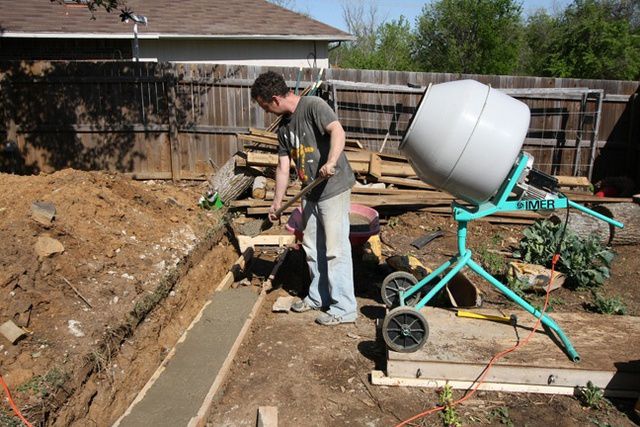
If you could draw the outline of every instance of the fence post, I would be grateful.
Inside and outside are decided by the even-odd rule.
[[[169,133],[171,168],[172,180],[176,181],[180,180],[181,168],[179,133],[177,116],[176,111],[177,106],[176,105],[177,99],[176,92],[177,78],[173,70],[170,70],[165,73],[165,77],[167,84],[167,98],[168,120],[168,135]]]

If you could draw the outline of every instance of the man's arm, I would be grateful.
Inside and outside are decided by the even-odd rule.
[[[330,135],[330,148],[327,160],[323,166],[319,169],[319,175],[323,177],[328,177],[334,175],[336,171],[336,166],[340,155],[343,151],[345,146],[345,132],[339,121],[336,120],[328,124],[325,129]]]
[[[276,181],[274,197],[272,204],[269,211],[269,219],[274,222],[279,219],[273,214],[281,207],[283,198],[287,188],[289,179],[290,163],[291,165],[289,156],[279,156],[278,165],[276,169]]]

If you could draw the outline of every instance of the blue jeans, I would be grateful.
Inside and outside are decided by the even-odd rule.
[[[352,257],[349,236],[350,223],[349,216],[351,190],[347,191],[325,200],[317,202],[303,200],[303,222],[304,226],[303,247],[305,251],[311,279],[309,292],[305,300],[308,304],[314,307],[329,307],[328,313],[346,320],[354,320],[357,316],[357,306],[354,291]]]

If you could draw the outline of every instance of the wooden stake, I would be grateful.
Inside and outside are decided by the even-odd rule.
[[[89,308],[93,309],[92,305],[89,302],[77,289],[71,282],[64,277],[60,276],[67,284],[76,294]]]

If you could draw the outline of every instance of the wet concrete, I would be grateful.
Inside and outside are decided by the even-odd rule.
[[[237,288],[216,293],[211,302],[204,310],[201,317],[189,331],[184,341],[177,344],[174,355],[166,365],[164,370],[143,397],[117,425],[121,427],[160,426],[186,426],[197,413],[201,406],[227,356],[258,298],[258,294],[247,288]]]

